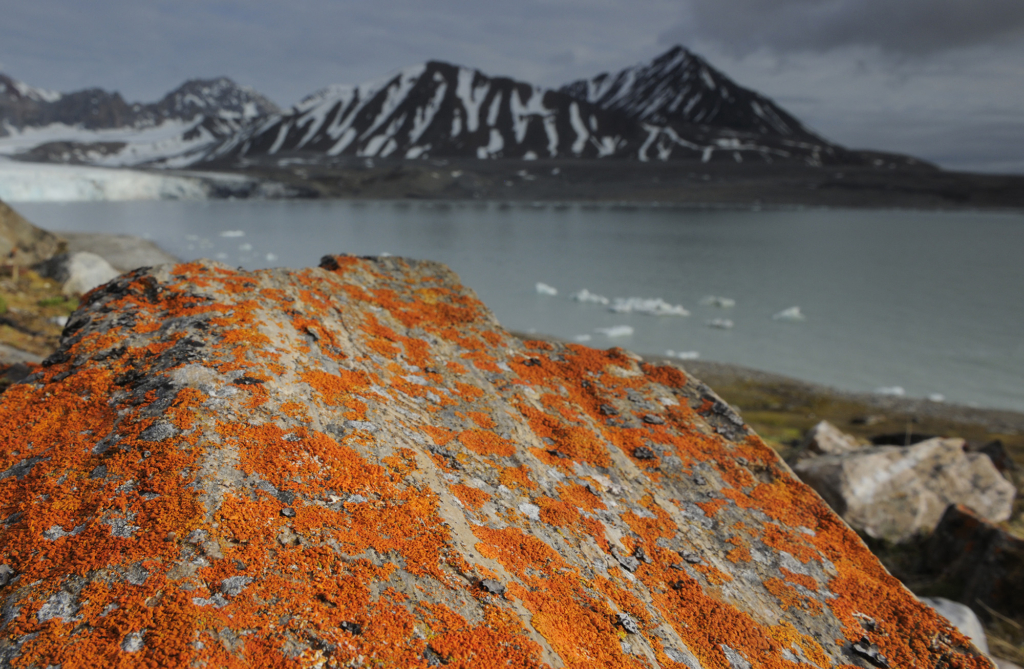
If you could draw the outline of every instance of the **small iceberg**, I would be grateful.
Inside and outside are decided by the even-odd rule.
[[[695,351],[681,351],[677,352],[672,350],[667,350],[664,354],[668,357],[683,360],[696,360],[700,358],[699,352]]]
[[[706,306],[712,306],[722,308],[731,308],[735,307],[736,303],[734,299],[716,296],[705,296],[700,302],[701,305]]]
[[[592,303],[604,305],[608,305],[610,301],[607,297],[589,292],[588,290],[584,288],[571,296],[572,299],[579,302],[588,303]]]
[[[617,325],[615,326],[594,329],[596,333],[605,335],[610,338],[623,337],[634,335],[634,328],[627,325]]]
[[[900,386],[893,386],[889,387],[880,387],[875,389],[874,393],[880,395],[898,397],[902,397],[906,395],[905,389]]]
[[[940,393],[932,393],[927,396],[928,400],[932,402],[939,403],[945,402],[945,396]]]
[[[734,322],[729,319],[717,318],[706,322],[708,326],[713,328],[726,330],[734,328]]]
[[[580,343],[589,342],[592,338],[592,336],[588,334],[581,334],[573,337],[573,340]]]
[[[690,312],[680,305],[672,305],[659,298],[648,298],[631,297],[627,298],[616,298],[609,308],[614,313],[631,313],[635,312],[659,316],[689,316]]]
[[[795,306],[783,310],[773,315],[771,319],[778,321],[788,321],[793,322],[806,320],[804,315],[803,315],[799,306]]]
[[[541,295],[552,296],[556,296],[558,291],[553,287],[541,282],[537,282],[535,286],[536,292]]]
[[[245,232],[241,230],[227,230],[221,232],[219,236],[225,238],[236,238],[245,236]]]

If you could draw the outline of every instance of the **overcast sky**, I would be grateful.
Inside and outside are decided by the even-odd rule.
[[[32,85],[64,91],[96,86],[120,91],[127,100],[153,101],[188,78],[225,75],[259,90],[284,107],[325,84],[371,81],[397,68],[434,58],[550,86],[647,60],[675,44],[687,45],[741,84],[769,95],[824,136],[848,146],[907,152],[953,168],[1024,172],[1024,0],[373,0],[0,0],[0,71]]]

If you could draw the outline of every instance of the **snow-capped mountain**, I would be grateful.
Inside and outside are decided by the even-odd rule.
[[[824,140],[807,130],[798,120],[765,96],[738,85],[698,56],[679,45],[649,62],[626,68],[615,74],[604,73],[589,79],[578,80],[560,88],[562,92],[607,109],[620,111],[636,121],[662,126],[693,124],[750,133],[790,138],[826,144]]]
[[[245,131],[219,147],[211,158],[302,152],[371,157],[405,157],[446,156],[530,158],[557,156],[597,157],[617,154],[644,141],[647,133],[622,115],[560,93],[502,77],[491,78],[475,70],[432,60],[426,64],[407,68],[386,79],[358,86],[333,86],[314,93],[289,110]]]
[[[647,63],[569,84],[556,91],[436,60],[410,67],[375,82],[354,86],[336,85],[321,89],[284,112],[254,91],[226,79],[189,81],[154,104],[128,104],[117,94],[95,89],[66,94],[35,89],[0,75],[0,153],[24,160],[115,166],[183,167],[201,164],[230,168],[256,157],[279,156],[282,161],[299,153],[328,159],[339,156],[405,159],[444,157],[537,159],[550,158],[717,161],[822,164],[863,163],[864,157],[818,137],[770,99],[738,85],[685,48],[676,47]]]
[[[65,162],[110,165],[128,165],[160,161],[185,165],[212,144],[237,132],[247,124],[279,111],[274,103],[250,88],[240,86],[226,78],[188,81],[155,103],[128,103],[117,93],[95,88],[65,94],[35,88],[0,74],[0,153],[43,162]]]
[[[799,161],[819,163],[824,159],[822,142],[801,143],[802,136],[746,132],[710,125],[660,123],[633,118],[629,113],[557,90],[545,89],[504,77],[489,77],[474,69],[434,61],[407,68],[386,79],[359,86],[333,86],[314,93],[289,110],[248,128],[215,148],[205,160],[223,162],[254,156],[302,153],[414,159],[424,157],[535,158],[631,158],[643,161],[668,159]]]

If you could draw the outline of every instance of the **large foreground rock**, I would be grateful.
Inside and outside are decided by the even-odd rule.
[[[336,257],[316,269],[242,272],[205,262],[136,271],[93,293],[68,325],[61,348],[38,373],[6,391],[0,402],[0,662],[26,666],[635,667],[723,669],[825,667],[991,667],[964,637],[890,577],[854,533],[704,386],[676,368],[642,365],[629,353],[515,340],[440,264]]]
[[[952,504],[964,504],[989,521],[1000,522],[1010,517],[1016,488],[1001,476],[986,454],[965,452],[963,440],[935,438],[907,447],[886,446],[827,455],[801,460],[794,465],[795,473],[818,492],[853,527],[872,537],[895,542],[905,541],[916,535],[925,535],[934,530],[946,508]]]

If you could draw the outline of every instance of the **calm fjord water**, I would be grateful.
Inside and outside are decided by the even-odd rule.
[[[832,210],[765,211],[496,204],[318,201],[154,202],[18,204],[26,218],[47,229],[125,233],[148,236],[168,251],[186,259],[210,257],[250,268],[315,265],[324,253],[390,254],[443,261],[453,268],[509,328],[570,338],[590,334],[593,347],[622,346],[638,352],[697,351],[703,359],[734,363],[857,391],[900,386],[911,396],[944,395],[948,401],[1024,411],[1024,214]],[[689,309],[690,317],[611,313],[605,306],[573,302],[568,296],[582,288],[609,297],[657,297]],[[773,313],[798,305],[807,318],[801,322],[773,321]],[[727,309],[699,304],[708,294],[735,299],[736,307]],[[595,329],[631,325],[631,336],[610,338]],[[729,331],[709,327],[706,322],[718,318],[735,323]],[[559,289],[557,297],[537,294],[537,281]]]

